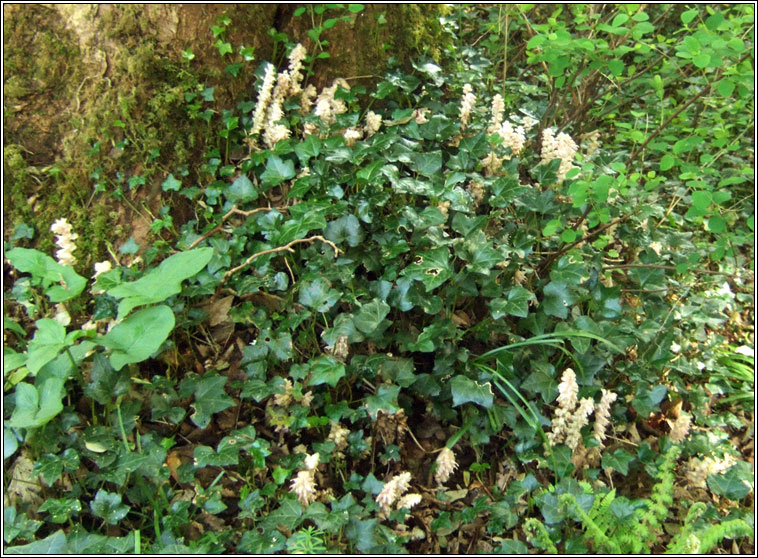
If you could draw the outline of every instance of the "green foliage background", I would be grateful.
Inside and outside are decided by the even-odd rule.
[[[729,538],[751,547],[753,474],[748,452],[754,429],[752,361],[754,308],[754,58],[753,6],[454,6],[439,19],[441,41],[422,50],[409,69],[393,57],[376,85],[336,89],[348,109],[329,125],[289,98],[281,121],[293,134],[269,150],[252,149],[248,134],[266,64],[228,42],[234,19],[222,16],[208,35],[233,76],[257,76],[232,106],[217,106],[212,82],[204,82],[189,50],[176,62],[177,104],[203,135],[203,152],[166,169],[160,185],[162,208],[150,214],[151,247],[128,242],[110,254],[118,265],[87,286],[87,279],[43,253],[48,245],[21,222],[5,240],[6,257],[13,269],[4,294],[4,465],[15,479],[28,462],[35,489],[6,486],[9,496],[4,515],[7,552],[371,552],[541,551],[561,552],[709,550]],[[574,368],[581,396],[598,399],[601,388],[615,392],[612,441],[602,450],[587,428],[583,440],[594,459],[546,444],[562,372]],[[362,5],[311,5],[294,13],[312,25],[305,38],[271,32],[275,52],[307,44],[310,65],[329,50],[321,32],[360,17]],[[513,123],[536,119],[518,156],[488,129],[495,94],[501,94]],[[564,131],[581,144],[572,172],[558,179],[559,160],[540,160],[541,133],[548,128]],[[408,470],[423,504],[383,514],[375,500],[389,477]],[[123,186],[139,192],[146,180],[130,168],[101,169],[91,176],[94,195],[125,201]],[[306,455],[319,453],[319,499],[304,507],[288,489]],[[436,452],[446,445],[456,452],[459,470],[444,487],[432,481]],[[692,460],[728,458],[731,465],[694,487]],[[350,144],[342,133],[363,124],[369,107],[384,119],[380,131]],[[463,84],[470,84],[477,99],[470,124],[462,130],[459,115]],[[681,412],[693,418],[689,437],[676,444],[668,434]],[[109,332],[83,329],[85,321],[120,319]],[[350,430],[341,449],[328,433],[335,422]],[[51,319],[61,301],[68,303],[70,325]],[[481,163],[491,152],[504,160],[493,173]],[[131,146],[150,163],[150,150],[135,137]]]

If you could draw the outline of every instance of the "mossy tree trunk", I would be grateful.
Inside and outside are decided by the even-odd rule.
[[[80,234],[82,271],[91,270],[93,262],[104,257],[106,244],[134,236],[139,243],[149,238],[147,219],[138,219],[127,207],[160,208],[160,184],[170,170],[185,165],[189,168],[201,161],[206,144],[202,129],[187,119],[185,93],[193,87],[213,87],[214,110],[233,107],[241,100],[253,100],[254,69],[265,59],[286,66],[284,45],[300,42],[313,54],[320,51],[309,31],[320,26],[330,58],[316,60],[312,81],[318,88],[338,77],[372,82],[380,76],[389,55],[406,64],[419,52],[438,53],[443,38],[437,6],[366,5],[360,13],[320,11],[316,5],[266,5],[4,5],[4,166],[6,181],[3,195],[5,219],[4,239],[9,240],[22,222],[36,232],[16,235],[15,243],[50,251],[53,238],[48,225],[65,215]],[[225,15],[230,23],[219,37],[232,46],[232,53],[221,56],[212,29]],[[236,79],[224,68],[241,59],[239,48],[254,47],[255,61],[241,65]],[[114,186],[123,186],[124,204],[111,196],[93,195],[93,186],[99,182],[108,191]],[[134,177],[146,183],[133,192],[127,179]],[[287,39],[275,45],[271,29]],[[182,52],[193,52],[192,62],[183,58]]]

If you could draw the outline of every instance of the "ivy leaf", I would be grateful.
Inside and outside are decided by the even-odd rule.
[[[345,530],[345,535],[347,539],[355,545],[356,550],[361,553],[371,553],[371,549],[376,546],[375,535],[377,524],[377,519],[362,520],[355,516],[351,516],[350,521]]]
[[[479,383],[463,375],[458,374],[450,382],[450,386],[453,399],[453,406],[455,407],[468,402],[472,402],[488,409],[492,407],[494,395],[491,386],[490,382]]]
[[[323,214],[314,211],[314,212],[301,217],[287,220],[281,226],[277,227],[277,231],[278,235],[275,240],[278,244],[283,245],[297,239],[304,238],[309,231],[316,229],[321,229],[327,226],[325,218]]]
[[[224,388],[227,378],[210,373],[197,381],[194,391],[194,396],[195,400],[193,404],[195,411],[191,416],[192,421],[201,429],[207,427],[213,414],[220,412],[234,405],[234,400],[225,393]]]
[[[380,323],[388,314],[390,310],[390,306],[381,300],[375,299],[371,302],[363,305],[360,310],[354,318],[353,321],[358,330],[366,334],[370,334],[378,327]]]
[[[402,275],[405,275],[413,279],[422,281],[427,291],[428,292],[441,285],[452,276],[452,272],[449,260],[450,254],[448,248],[443,246],[422,253],[417,256],[414,262],[402,271]]]
[[[528,316],[528,306],[530,301],[536,299],[535,295],[525,288],[518,286],[514,286],[509,290],[507,298],[499,298],[491,299],[489,303],[491,316],[492,314],[493,319],[498,319],[508,314],[511,315],[524,318]]]
[[[442,167],[442,152],[438,149],[437,151],[417,154],[413,156],[414,170],[418,173],[427,177],[432,177],[436,175]]]
[[[397,403],[397,398],[400,391],[400,386],[388,385],[384,384],[379,386],[375,394],[366,398],[365,403],[367,411],[372,420],[375,420],[379,410],[381,410],[389,414],[393,414],[400,409]]]
[[[340,292],[330,288],[329,284],[324,280],[319,278],[304,285],[300,288],[299,302],[319,312],[326,312],[332,307],[341,296]]]
[[[575,300],[573,296],[569,291],[568,286],[562,282],[550,281],[543,290],[544,298],[541,306],[544,310],[545,314],[563,319],[567,319],[569,307],[573,304]]]
[[[707,476],[707,483],[709,488],[714,494],[725,497],[731,500],[738,501],[746,497],[753,489],[754,477],[751,470],[750,464],[744,461],[740,461],[725,472],[721,474],[715,474]]]
[[[195,447],[194,452],[194,457],[198,467],[216,466],[221,467],[238,464],[238,459],[239,447],[235,445],[224,444],[222,440],[217,451],[208,446],[200,445]]]
[[[338,381],[344,376],[346,371],[344,365],[333,358],[328,356],[319,356],[311,361],[310,367],[312,376],[308,383],[311,386],[321,385],[325,383],[335,388]]]
[[[181,187],[181,181],[174,177],[172,172],[161,184],[163,191],[178,191]]]
[[[283,160],[276,155],[272,155],[267,159],[266,169],[261,175],[261,179],[266,186],[273,187],[280,185],[281,183],[294,177],[295,175],[294,163],[289,160]]]
[[[308,160],[313,157],[319,157],[321,145],[321,140],[312,134],[304,139],[301,143],[297,144],[294,149],[296,154],[303,164],[307,164]]]
[[[6,548],[5,552],[9,554],[51,555],[68,553],[66,537],[63,530],[59,530],[43,539],[24,545],[20,545]]]
[[[286,548],[286,537],[276,530],[269,530],[260,534],[256,528],[243,533],[236,548],[239,553],[256,555],[263,554],[274,554]]]
[[[623,449],[618,449],[612,455],[608,452],[603,453],[602,460],[602,465],[603,469],[610,468],[619,473],[625,476],[628,474],[629,464],[636,459],[636,457]]]
[[[346,509],[339,512],[335,511],[329,511],[323,503],[319,502],[313,502],[306,510],[304,514],[304,519],[313,521],[319,529],[328,532],[335,532],[347,525],[350,516]]]
[[[84,391],[86,395],[102,405],[112,403],[113,399],[127,392],[131,384],[130,375],[128,369],[122,368],[119,372],[114,369],[103,355],[98,353],[94,356],[92,367],[90,374],[90,383],[85,386]]]
[[[231,185],[224,193],[225,199],[233,204],[238,204],[256,200],[258,197],[258,193],[253,184],[244,174],[242,174],[236,178]]]
[[[115,370],[119,370],[126,364],[144,361],[157,351],[173,329],[175,322],[173,311],[167,305],[158,305],[141,310],[129,316],[122,322],[113,327],[105,336],[98,337],[98,342],[102,345],[111,349],[110,362]]]
[[[288,530],[292,531],[297,528],[299,524],[303,521],[303,508],[296,498],[289,497],[284,499],[279,507],[267,516],[264,522],[274,527],[283,527]]]
[[[409,358],[392,358],[385,355],[378,368],[377,372],[388,379],[393,383],[405,388],[415,383],[417,377],[414,373],[414,367],[413,360]]]
[[[330,222],[325,228],[324,235],[327,239],[337,244],[345,242],[351,247],[357,246],[363,239],[363,233],[358,220],[354,215],[350,214]]]
[[[95,515],[105,520],[109,525],[115,525],[125,517],[129,511],[129,506],[122,504],[122,498],[120,494],[116,493],[111,493],[101,489],[96,494],[95,498],[90,504],[90,508]]]
[[[668,391],[668,389],[665,385],[659,384],[647,388],[643,385],[638,387],[635,397],[632,401],[632,405],[639,415],[645,417],[649,417],[650,413],[656,410]]]
[[[546,404],[552,401],[558,395],[558,381],[555,376],[555,371],[553,366],[543,361],[537,361],[532,364],[533,371],[526,379],[521,386],[535,393],[539,393]]]
[[[579,262],[573,262],[569,256],[563,256],[552,269],[550,273],[551,280],[560,283],[564,283],[572,285],[579,285],[583,279],[589,276],[586,265]]]

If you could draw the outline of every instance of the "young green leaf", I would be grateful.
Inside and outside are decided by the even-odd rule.
[[[162,261],[160,265],[136,281],[121,284],[108,290],[107,294],[113,297],[122,299],[118,308],[118,320],[122,319],[136,306],[161,302],[172,296],[181,292],[181,282],[195,275],[207,265],[213,255],[213,248],[206,247],[178,253]]]
[[[26,383],[19,383],[15,389],[16,407],[7,425],[14,428],[36,428],[48,422],[63,410],[62,400],[64,396],[64,380],[53,377],[43,381],[39,391],[34,385]]]
[[[175,320],[173,312],[168,306],[159,305],[138,311],[128,317],[122,322],[113,327],[106,335],[96,338],[100,344],[111,349],[110,362],[115,370],[119,370],[126,364],[140,362],[150,357],[167,338],[174,326]]]

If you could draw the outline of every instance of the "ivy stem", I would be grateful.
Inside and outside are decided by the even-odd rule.
[[[125,449],[129,452],[131,451],[128,443],[124,426],[121,411],[120,406],[123,396],[124,395],[120,395],[117,399],[116,404],[117,416],[118,418],[120,431],[124,445]]]

